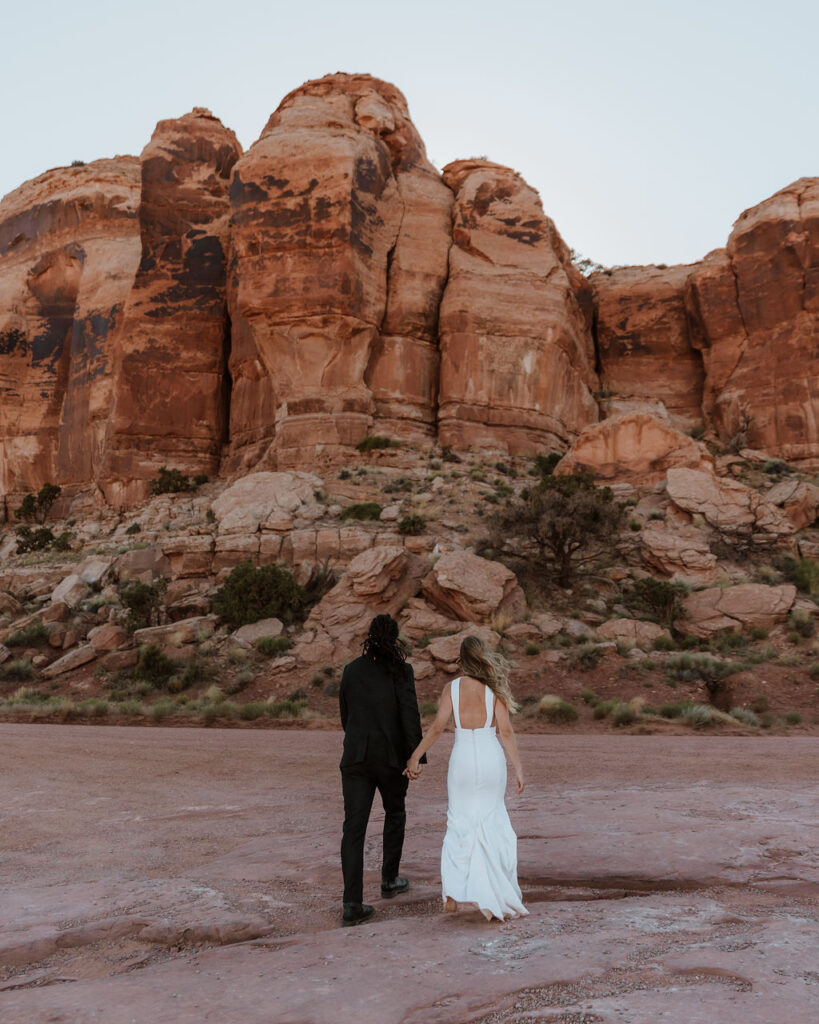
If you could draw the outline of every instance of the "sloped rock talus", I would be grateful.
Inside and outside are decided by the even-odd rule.
[[[102,484],[109,502],[120,505],[145,496],[148,482],[162,464],[171,463],[186,472],[216,473],[227,432],[225,395],[226,343],[225,251],[229,210],[228,193],[230,174],[241,150],[234,134],[206,110],[198,108],[181,118],[160,122],[141,157],[141,195],[139,209],[142,255],[116,344],[114,397]]]
[[[598,419],[593,343],[590,331],[591,296],[586,282],[571,264],[569,252],[551,220],[544,215],[538,194],[510,169],[485,161],[467,160],[447,165],[443,179],[454,191],[453,242],[449,260],[449,275],[440,313],[441,370],[438,419],[440,443],[458,448],[479,447],[505,450],[512,454],[562,449],[584,427]]]
[[[233,209],[229,293],[233,333],[230,366],[234,384],[231,409],[232,466],[256,462],[268,455],[278,467],[301,464],[319,450],[354,444],[371,431],[375,418],[415,425],[423,432],[432,433],[437,379],[436,314],[447,270],[451,195],[425,157],[423,145],[409,118],[405,99],[396,88],[369,76],[334,75],[302,86],[283,100],[259,139],[237,165],[231,191]]]

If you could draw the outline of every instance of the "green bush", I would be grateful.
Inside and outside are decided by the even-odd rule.
[[[731,710],[730,715],[735,719],[741,723],[755,728],[759,727],[760,723],[758,716],[752,710],[738,707]]]
[[[323,596],[331,590],[336,583],[338,578],[335,570],[329,568],[329,560],[325,558],[323,562],[315,564],[311,568],[309,576],[303,587],[305,598],[304,609],[305,611],[320,601]]]
[[[635,582],[626,594],[625,599],[629,608],[644,617],[670,628],[682,612],[682,599],[688,591],[683,584],[647,577]]]
[[[398,523],[398,532],[403,535],[414,536],[422,534],[426,528],[426,520],[424,516],[419,514],[409,514],[402,517]]]
[[[56,541],[53,533],[48,527],[39,527],[35,529],[25,525],[18,525],[16,529],[17,544],[16,551],[20,554],[49,549]]]
[[[614,726],[619,727],[633,724],[637,720],[637,715],[633,708],[624,703],[620,703],[612,710],[611,719]]]
[[[594,707],[599,703],[599,699],[595,692],[588,688],[583,688],[580,695],[583,702],[592,707]]]
[[[384,436],[374,435],[368,435],[359,442],[356,446],[356,450],[360,452],[365,453],[375,450],[392,448],[401,446],[399,442]]]
[[[751,710],[757,714],[761,714],[769,710],[769,701],[764,695],[760,695],[751,700]]]
[[[676,650],[677,645],[671,637],[662,635],[657,637],[656,637],[652,644],[653,650],[660,652],[664,652]]]
[[[50,483],[45,483],[39,491],[36,497],[30,493],[25,495],[20,506],[16,511],[16,518],[29,522],[44,523],[53,505],[62,492],[60,487]]]
[[[197,487],[205,485],[209,482],[209,476],[206,474],[201,472],[193,476],[193,485]]]
[[[142,531],[139,523],[134,522],[125,531],[126,535],[134,535]]]
[[[570,667],[574,669],[591,670],[597,666],[602,657],[603,651],[595,643],[589,642],[581,642],[568,657]]]
[[[713,724],[714,718],[714,714],[713,710],[710,706],[701,704],[690,704],[684,711],[682,715],[682,719],[686,724],[695,729],[704,728]]]
[[[669,704],[665,704],[660,707],[659,712],[661,717],[672,720],[681,717],[685,709],[685,704],[671,703]]]
[[[94,718],[107,716],[109,712],[109,705],[107,701],[96,698],[89,698],[79,702],[76,706],[77,713],[85,717],[90,717]]]
[[[176,664],[165,655],[161,651],[156,645],[149,645],[140,651],[138,661],[134,671],[135,675],[156,687],[165,685],[175,673],[177,669]]]
[[[555,468],[561,460],[562,455],[553,451],[547,455],[537,455],[534,459],[534,468],[541,477],[552,476]]]
[[[528,643],[525,648],[525,654],[529,656],[534,656],[540,653],[541,649],[537,643]]]
[[[251,721],[259,719],[267,713],[267,707],[264,703],[258,702],[242,705],[239,710],[239,719],[247,721]]]
[[[798,590],[811,596],[819,595],[819,564],[811,559],[807,558],[796,559],[789,555],[785,555],[782,559],[780,566],[788,580],[796,586]]]
[[[195,658],[186,664],[183,672],[179,679],[178,689],[185,689],[211,680],[215,674],[215,668],[208,662],[201,658]]]
[[[45,626],[41,621],[36,621],[20,629],[8,636],[4,642],[8,648],[36,646],[47,641],[48,637],[48,633]]]
[[[790,624],[795,631],[802,637],[809,638],[815,635],[816,631],[815,623],[812,615],[807,609],[801,608],[795,608],[790,612],[789,619]]]
[[[751,638],[756,641],[767,639],[769,634],[767,630],[761,627],[753,627],[750,632]]]
[[[19,681],[23,682],[31,679],[34,675],[34,668],[32,662],[27,659],[15,659],[0,666],[0,677],[6,680]]]
[[[801,724],[802,720],[801,714],[795,711],[788,711],[785,716],[785,720],[788,725],[796,725]]]
[[[284,653],[293,645],[287,636],[278,636],[276,637],[262,637],[256,643],[256,648],[259,653],[267,657],[275,656]]]
[[[299,718],[303,705],[302,701],[284,700],[271,703],[265,704],[266,712],[270,718]]]
[[[194,485],[189,476],[174,468],[172,469],[163,466],[158,469],[158,476],[150,481],[150,490],[153,495],[184,492],[194,490]]]
[[[380,516],[382,509],[381,505],[376,502],[366,502],[353,504],[344,509],[341,514],[341,520],[347,520],[351,519],[358,521],[378,520]]]
[[[575,722],[579,718],[579,714],[576,708],[570,703],[560,699],[557,703],[541,703],[538,710],[539,714],[552,724],[567,724]]]
[[[248,561],[234,568],[214,599],[213,609],[232,630],[263,619],[275,617],[286,623],[290,623],[299,617],[308,602],[304,589],[295,581],[288,569],[272,564],[256,568]]]
[[[160,615],[165,592],[167,588],[167,581],[162,578],[151,584],[147,584],[140,581],[132,581],[127,583],[119,588],[119,598],[120,602],[127,612],[125,623],[126,627],[131,631],[159,624]]]

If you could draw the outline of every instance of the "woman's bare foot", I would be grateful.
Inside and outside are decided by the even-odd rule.
[[[457,911],[457,902],[453,899],[451,897],[447,897],[445,903],[445,912],[449,913],[453,913]]]

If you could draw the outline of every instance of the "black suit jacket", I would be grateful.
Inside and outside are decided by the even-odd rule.
[[[345,734],[341,767],[361,763],[377,763],[403,769],[409,756],[421,740],[422,732],[412,667],[407,663],[400,678],[394,679],[391,673],[369,657],[363,655],[345,666],[341,682],[339,698],[341,721]]]

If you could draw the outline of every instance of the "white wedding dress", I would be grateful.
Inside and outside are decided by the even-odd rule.
[[[450,683],[455,727],[455,738],[448,769],[448,796],[447,829],[441,853],[442,895],[461,903],[475,903],[487,919],[517,917],[527,914],[517,879],[517,841],[504,802],[507,774],[506,758],[493,726],[494,693],[485,685],[486,723],[482,729],[463,729],[460,724],[459,705],[460,677]]]

